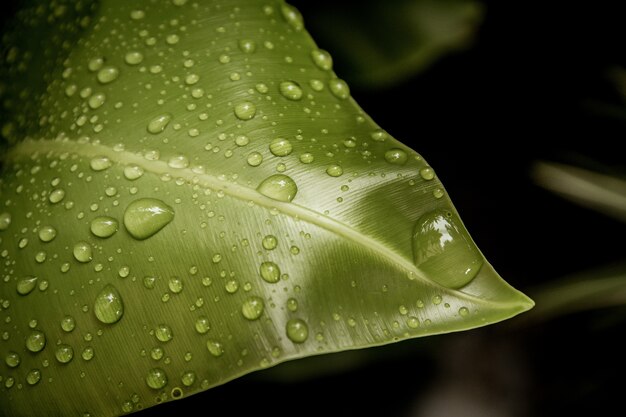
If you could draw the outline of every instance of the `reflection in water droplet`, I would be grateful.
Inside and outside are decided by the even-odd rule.
[[[146,239],[152,236],[162,229],[174,219],[174,210],[162,201],[154,198],[143,198],[131,202],[127,207],[124,214],[124,224],[128,232],[136,239],[141,240]]]
[[[191,371],[185,371],[181,377],[181,381],[184,386],[188,387],[193,385],[196,379],[196,375],[195,372]]]
[[[206,316],[202,316],[197,319],[195,323],[195,327],[196,331],[200,334],[204,334],[208,332],[210,330],[210,326],[208,318]]]
[[[94,356],[95,351],[94,350],[92,347],[88,346],[82,351],[81,356],[85,361],[90,361]]]
[[[159,324],[155,330],[155,335],[158,340],[162,342],[169,342],[173,337],[173,332],[170,326],[169,326],[165,324]]]
[[[86,263],[92,261],[92,248],[90,244],[81,240],[80,242],[76,243],[73,248],[73,252],[74,258],[78,261],[82,263]]]
[[[167,385],[168,381],[167,374],[163,369],[159,368],[152,368],[148,373],[146,377],[146,384],[152,389],[156,390],[161,389]]]
[[[425,180],[430,180],[434,179],[435,173],[434,175],[434,170],[430,167],[425,167],[419,170],[419,172],[421,177]]]
[[[212,356],[217,357],[221,356],[224,352],[222,345],[218,342],[213,340],[208,340],[206,343],[207,348],[209,352]]]
[[[19,295],[26,295],[33,291],[36,286],[38,278],[38,277],[31,276],[20,280],[17,284],[16,289]]]
[[[133,181],[141,177],[144,173],[144,169],[141,167],[137,165],[133,164],[130,164],[125,167],[123,172],[126,179]]]
[[[443,210],[436,210],[422,216],[416,223],[413,234],[413,253],[416,266],[426,273],[429,278],[445,287],[458,288],[468,283],[475,277],[482,265],[483,260],[478,250],[461,222],[451,211]]]
[[[290,141],[286,139],[282,138],[274,138],[270,143],[270,150],[273,155],[281,157],[288,155],[293,151],[293,147]]]
[[[65,364],[71,362],[74,356],[74,352],[72,347],[66,344],[60,344],[62,345],[58,345],[55,351],[55,356],[58,362]]]
[[[264,303],[262,298],[256,296],[252,296],[247,299],[242,305],[241,311],[243,316],[250,321],[259,319],[262,314],[264,310]]]
[[[71,316],[65,316],[61,321],[61,327],[63,331],[68,332],[68,333],[73,331],[75,327],[75,319]]]
[[[292,201],[298,191],[296,183],[288,176],[281,174],[275,174],[268,177],[257,187],[257,191],[265,196],[279,201],[288,202]]]
[[[308,152],[304,152],[306,153],[301,154],[299,158],[300,162],[305,164],[309,164],[313,162],[314,160],[314,155]]]
[[[50,226],[43,226],[39,229],[38,234],[39,238],[41,241],[46,243],[51,241],[55,238],[57,234],[57,230],[54,227]]]
[[[326,172],[329,176],[334,177],[338,177],[342,175],[343,174],[343,170],[341,166],[334,164],[327,167]]]
[[[258,152],[254,151],[249,154],[247,158],[247,163],[251,166],[255,167],[261,164],[263,160],[263,155]]]
[[[103,238],[107,238],[111,236],[118,231],[118,221],[112,217],[106,216],[100,216],[93,219],[90,224],[90,229],[93,234],[98,237]]]
[[[30,385],[34,385],[38,384],[41,378],[41,374],[40,370],[36,369],[32,369],[34,370],[29,371],[26,376],[26,382]]]
[[[14,352],[9,352],[5,357],[5,362],[8,367],[13,368],[14,368],[20,365],[21,359],[18,353]]]
[[[149,133],[156,134],[163,132],[167,126],[171,122],[172,114],[167,113],[154,117],[148,124],[147,129]]]
[[[302,89],[299,84],[293,81],[282,81],[279,86],[279,90],[282,96],[288,99],[293,101],[297,101],[302,99],[303,93]]]
[[[286,332],[288,337],[292,342],[297,343],[302,343],[306,341],[308,337],[308,326],[304,320],[300,319],[290,319],[286,325]]]
[[[264,280],[269,283],[275,283],[279,281],[280,277],[280,270],[277,264],[271,261],[267,261],[262,263],[260,267],[260,274],[263,279]]]
[[[39,352],[45,347],[46,343],[46,338],[44,333],[40,331],[36,330],[30,333],[27,337],[25,344],[26,347],[29,351],[34,353]]]
[[[116,288],[112,284],[107,284],[100,292],[97,296],[94,303],[94,312],[98,320],[106,324],[111,324],[115,323],[121,319],[124,313],[124,307],[122,297]]]
[[[243,101],[245,102],[240,103],[235,106],[234,111],[236,117],[241,120],[250,120],[255,116],[256,112],[256,107],[253,103],[248,101]]]
[[[391,164],[400,165],[404,165],[407,161],[408,158],[406,152],[403,150],[398,148],[394,148],[389,150],[385,154],[385,160]]]
[[[262,242],[262,246],[267,250],[272,250],[276,248],[278,243],[278,241],[276,237],[272,235],[268,235],[263,238]]]

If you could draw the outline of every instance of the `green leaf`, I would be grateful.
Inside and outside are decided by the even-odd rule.
[[[319,51],[304,29],[300,12],[281,2],[266,5],[252,0],[236,3],[170,2],[106,0],[93,7],[84,32],[63,57],[43,54],[35,67],[28,58],[35,53],[26,49],[8,63],[9,72],[40,73],[47,88],[21,96],[19,82],[8,84],[5,93],[37,104],[28,107],[14,106],[7,118],[15,145],[5,154],[0,193],[0,251],[3,279],[0,285],[0,407],[6,415],[119,415],[196,393],[255,370],[300,357],[395,342],[404,339],[468,329],[503,320],[531,308],[532,301],[503,282],[475,246],[432,168],[420,156],[385,133],[350,99],[348,86],[332,72],[330,55]],[[32,34],[66,12],[55,7],[33,7],[18,16]],[[51,36],[46,43],[59,49],[64,38]],[[83,19],[71,18],[62,25],[80,25]]]

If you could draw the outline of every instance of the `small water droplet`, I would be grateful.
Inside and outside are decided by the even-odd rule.
[[[100,216],[93,219],[90,224],[90,229],[93,235],[102,238],[107,238],[111,236],[117,232],[118,228],[118,221],[112,217],[106,216]]]
[[[389,149],[385,154],[385,160],[391,164],[400,165],[404,165],[407,161],[408,157],[405,151],[401,149],[397,148]]]
[[[11,223],[11,214],[7,212],[4,212],[0,214],[0,231],[6,230],[10,225]]]
[[[311,57],[314,63],[318,68],[322,70],[327,71],[332,69],[333,63],[332,56],[327,51],[320,49],[315,49],[311,51]]]
[[[268,235],[263,238],[262,242],[262,246],[267,250],[272,250],[276,248],[278,243],[278,241],[276,237],[272,235]]]
[[[318,79],[311,79],[309,82],[310,87],[315,91],[318,92],[322,91],[324,88],[324,82]]]
[[[19,281],[18,282],[16,287],[17,293],[24,296],[26,295],[33,291],[36,286],[38,278],[38,277],[31,276],[31,277],[24,278]]]
[[[9,352],[5,357],[5,362],[8,367],[13,368],[14,368],[20,365],[21,359],[18,353],[14,352]]]
[[[181,292],[182,292],[184,285],[182,279],[178,277],[171,277],[168,282],[168,286],[171,292],[177,294]]]
[[[146,377],[146,384],[152,389],[156,390],[161,389],[167,385],[168,381],[167,374],[163,369],[159,368],[153,368],[149,370],[149,371]]]
[[[260,266],[260,274],[263,279],[264,280],[269,283],[275,283],[279,281],[281,272],[280,269],[276,263],[269,261],[263,262]]]
[[[26,348],[31,352],[35,353],[39,352],[45,348],[46,342],[46,338],[44,333],[38,330],[33,331],[27,336],[25,344]]]
[[[419,172],[421,177],[425,180],[430,180],[434,179],[435,175],[434,170],[430,167],[425,167],[419,170]]]
[[[296,312],[298,308],[298,303],[296,299],[294,298],[289,298],[287,301],[287,306],[288,310],[292,312]]]
[[[385,131],[378,129],[371,132],[370,137],[375,141],[379,142],[383,142],[387,139],[388,135]]]
[[[350,96],[350,92],[349,88],[347,84],[344,80],[337,78],[329,80],[328,84],[330,90],[334,96],[340,99],[346,99]]]
[[[469,315],[469,309],[466,307],[460,307],[458,311],[460,316],[464,317]]]
[[[105,103],[106,99],[106,95],[103,93],[96,93],[89,98],[88,103],[89,107],[94,110],[99,108]]]
[[[240,39],[238,43],[239,49],[243,52],[249,54],[255,52],[256,48],[256,44],[253,40],[247,39]]]
[[[124,224],[127,230],[135,239],[142,240],[151,237],[162,229],[174,219],[174,210],[162,201],[154,198],[143,198],[131,202],[127,207],[124,214]]]
[[[92,248],[90,244],[84,241],[80,241],[74,245],[73,250],[73,255],[76,260],[82,263],[86,263],[91,261],[93,259],[92,254]]]
[[[33,369],[28,372],[26,376],[26,381],[30,386],[35,385],[39,383],[41,379],[41,371],[37,369]]]
[[[292,201],[298,190],[296,183],[288,176],[281,174],[275,174],[268,177],[257,187],[257,191],[265,196],[279,201],[288,202]]]
[[[206,343],[206,346],[209,352],[212,356],[217,357],[221,356],[224,352],[222,344],[220,342],[212,340],[208,340]]]
[[[302,89],[299,84],[293,81],[282,81],[279,86],[279,90],[282,96],[288,99],[293,101],[297,101],[302,99],[303,93]]]
[[[306,153],[301,154],[299,158],[300,162],[305,164],[309,164],[313,162],[314,160],[314,155],[308,152],[304,152]]]
[[[61,321],[61,327],[63,331],[68,332],[68,333],[73,331],[75,327],[75,319],[71,316],[65,316]]]
[[[235,139],[235,144],[238,146],[242,147],[248,145],[249,141],[249,138],[245,135],[238,135]]]
[[[108,157],[104,156],[96,156],[90,160],[90,166],[92,170],[96,171],[96,172],[105,170],[112,166],[112,162],[111,161]]]
[[[173,337],[173,332],[170,326],[169,326],[165,324],[159,324],[155,330],[155,335],[158,340],[162,342],[169,342]]]
[[[249,154],[247,158],[247,163],[251,166],[255,167],[261,164],[263,160],[263,155],[258,152],[254,151]]]
[[[245,101],[240,103],[235,106],[234,111],[236,117],[241,120],[250,120],[255,116],[256,112],[256,107],[253,103],[248,101]]]
[[[113,66],[105,66],[98,71],[97,75],[97,79],[100,83],[105,84],[111,83],[117,79],[119,75],[119,69]]]
[[[58,203],[64,199],[65,195],[65,191],[62,189],[55,189],[50,193],[49,197],[49,201],[54,204]]]
[[[413,234],[413,253],[416,266],[425,272],[430,279],[446,287],[453,288],[459,288],[471,281],[476,275],[481,267],[483,262],[479,252],[463,225],[451,211],[443,210],[437,210],[424,215],[417,221]]]
[[[409,316],[406,321],[407,326],[412,329],[418,328],[419,326],[419,321],[416,317],[410,316]]]
[[[60,344],[62,345],[58,345],[55,351],[55,356],[58,362],[65,364],[71,362],[74,356],[74,352],[72,347],[70,345],[64,344]]]
[[[433,196],[438,199],[439,199],[444,196],[444,191],[440,188],[435,188],[437,189],[433,190]]]
[[[442,300],[442,297],[440,295],[436,295],[432,297],[432,302],[434,305],[438,305],[441,304]]]
[[[191,371],[185,371],[181,377],[181,381],[184,386],[188,387],[192,386],[195,382],[196,378],[196,376],[195,372]]]
[[[288,139],[282,138],[274,138],[270,143],[269,147],[272,154],[280,157],[289,155],[293,151],[293,147],[291,143]]]
[[[88,346],[84,348],[81,354],[81,357],[86,361],[90,361],[94,356],[95,352],[93,348],[89,346]]]
[[[196,320],[195,325],[195,330],[200,334],[205,334],[210,330],[210,326],[208,318],[205,316],[201,316]]]
[[[163,132],[172,119],[172,114],[166,113],[157,116],[150,121],[147,126],[148,132],[152,134],[157,134]]]
[[[125,63],[132,66],[140,64],[143,61],[144,57],[142,53],[138,51],[128,51],[125,56]]]
[[[125,178],[131,181],[138,179],[143,176],[144,172],[143,168],[137,165],[133,164],[128,164],[130,165],[125,166],[123,171],[124,175]]]
[[[309,332],[307,323],[304,320],[295,318],[288,321],[286,325],[286,333],[288,337],[292,342],[297,343],[302,343],[306,341],[308,337]]]
[[[326,172],[329,176],[334,177],[338,177],[342,175],[343,174],[343,170],[341,166],[334,164],[327,167]]]
[[[296,31],[301,31],[304,27],[304,22],[301,13],[293,6],[285,3],[281,5],[281,12],[283,17],[288,24]]]
[[[256,296],[252,296],[247,299],[242,305],[241,311],[243,316],[250,321],[259,319],[262,314],[264,310],[264,303],[262,298]]]
[[[124,313],[124,307],[122,297],[116,288],[112,284],[107,284],[96,297],[94,304],[94,312],[98,320],[106,324],[111,324],[115,323],[121,319]]]

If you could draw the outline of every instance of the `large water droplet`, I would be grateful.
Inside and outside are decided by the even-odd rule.
[[[327,51],[319,49],[314,49],[311,53],[311,57],[316,66],[322,70],[328,71],[328,70],[332,69],[333,63],[332,57]]]
[[[140,64],[143,61],[144,57],[142,53],[138,51],[129,51],[125,56],[125,63],[132,66]]]
[[[125,178],[131,181],[133,181],[141,177],[144,173],[144,169],[141,167],[137,165],[133,164],[130,164],[125,167],[123,172]]]
[[[256,107],[253,103],[248,101],[243,101],[245,102],[240,103],[235,106],[234,111],[236,117],[241,120],[250,120],[255,116],[256,112]]]
[[[38,278],[38,277],[31,276],[20,280],[17,284],[16,289],[19,295],[26,295],[33,291],[36,286]]]
[[[189,387],[193,385],[196,379],[196,375],[195,372],[191,371],[187,371],[185,372],[184,372],[181,378],[181,381],[184,386]]]
[[[111,236],[118,231],[118,221],[112,217],[106,216],[101,216],[93,219],[90,224],[90,229],[93,234],[98,237],[103,238],[107,238]]]
[[[167,375],[165,371],[160,368],[152,368],[148,373],[146,377],[146,384],[151,388],[156,390],[161,389],[167,385],[168,381]]]
[[[124,307],[122,297],[116,288],[112,284],[107,284],[100,292],[97,296],[94,303],[94,312],[98,320],[106,324],[111,324],[115,323],[121,319],[124,313]]]
[[[262,314],[264,310],[264,303],[262,298],[256,296],[252,296],[247,299],[243,304],[241,310],[244,317],[249,320],[255,320],[259,319]]]
[[[270,143],[270,150],[273,155],[281,157],[288,155],[292,152],[293,148],[292,144],[288,139],[282,138],[274,138]]]
[[[261,164],[263,160],[263,157],[261,153],[255,151],[250,153],[247,157],[247,163],[251,166],[255,167]]]
[[[293,81],[285,81],[280,84],[279,88],[281,95],[288,99],[293,101],[297,101],[302,99],[303,93],[302,89],[299,84]]]
[[[262,242],[262,246],[267,250],[272,250],[276,248],[278,243],[278,241],[276,237],[272,235],[268,235],[263,238]]]
[[[167,126],[171,122],[172,114],[167,113],[154,117],[148,124],[147,129],[149,133],[156,134],[163,132]]]
[[[46,343],[46,338],[44,333],[40,331],[37,330],[33,331],[27,336],[25,344],[26,347],[29,351],[34,353],[39,352],[45,347]]]
[[[174,217],[174,210],[162,201],[154,198],[143,198],[131,202],[126,209],[124,215],[124,224],[127,230],[135,239],[142,240],[151,237],[172,221]]]
[[[41,374],[40,370],[36,369],[32,369],[34,370],[29,371],[26,376],[26,382],[30,385],[34,385],[38,384],[41,379]]]
[[[281,11],[282,15],[285,20],[294,30],[299,31],[303,29],[304,25],[303,18],[300,12],[293,6],[285,3],[286,4],[281,5]]]
[[[338,78],[330,79],[328,83],[330,90],[334,96],[340,99],[347,99],[350,95],[350,91],[347,83],[343,80]]]
[[[92,248],[90,244],[84,241],[80,241],[74,245],[73,250],[73,254],[75,259],[81,263],[85,263],[89,262],[93,259],[92,252]]]
[[[279,281],[280,277],[280,270],[277,264],[273,262],[269,261],[267,262],[263,262],[260,267],[260,274],[263,279],[264,280],[269,283],[275,283]]]
[[[98,81],[103,84],[107,84],[117,79],[119,75],[119,69],[113,66],[106,66],[98,71],[97,76]]]
[[[68,333],[73,331],[75,327],[75,319],[71,316],[65,316],[61,321],[61,327],[63,331],[68,332]]]
[[[416,266],[426,273],[429,278],[443,286],[451,288],[459,288],[471,281],[482,266],[483,260],[478,250],[463,225],[451,211],[443,210],[437,210],[424,215],[417,221],[413,234],[413,253]]]
[[[222,344],[220,342],[213,340],[208,340],[206,343],[207,348],[209,352],[212,356],[217,357],[221,356],[224,352]]]
[[[71,362],[74,356],[74,352],[73,349],[70,345],[64,344],[60,344],[62,345],[58,345],[55,351],[55,356],[58,362],[65,364]]]
[[[21,359],[18,353],[14,352],[9,352],[5,357],[5,362],[8,367],[13,368],[14,368],[20,365]]]
[[[173,332],[170,326],[169,326],[165,324],[159,324],[155,330],[155,335],[158,340],[162,342],[169,342],[173,337]]]
[[[385,160],[392,164],[398,165],[402,165],[406,163],[408,158],[406,152],[403,150],[398,148],[394,148],[389,150],[385,154]]]
[[[334,177],[338,177],[342,175],[343,174],[343,170],[341,166],[334,164],[327,167],[326,172],[329,176]]]
[[[206,334],[210,329],[210,325],[209,320],[206,316],[202,316],[197,319],[195,323],[195,327],[196,331],[200,334]]]
[[[257,191],[265,196],[279,201],[288,202],[292,201],[298,190],[296,183],[288,176],[281,174],[274,174],[263,180],[257,188]]]
[[[302,343],[306,341],[309,333],[307,324],[304,320],[300,319],[290,319],[286,325],[286,333],[288,337],[292,342],[297,343]]]
[[[96,172],[105,170],[112,166],[112,162],[108,157],[104,156],[96,156],[90,160],[90,166],[92,170],[96,171]]]

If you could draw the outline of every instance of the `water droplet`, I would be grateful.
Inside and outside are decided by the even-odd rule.
[[[253,40],[247,39],[240,39],[238,43],[239,48],[242,52],[250,54],[251,53],[255,52],[256,48],[256,44]]]
[[[302,343],[306,341],[309,333],[307,324],[304,320],[300,319],[290,319],[286,325],[286,333],[288,337],[292,342],[297,343]]]
[[[311,53],[311,57],[315,65],[320,69],[326,71],[331,70],[333,65],[333,61],[331,55],[327,51],[320,49],[314,49]]]
[[[315,91],[318,92],[322,91],[324,88],[324,82],[318,79],[311,79],[309,82],[310,87]]]
[[[11,214],[7,212],[4,212],[0,214],[0,231],[6,230],[10,225],[11,223]]]
[[[235,280],[234,279],[226,282],[225,287],[226,292],[230,293],[228,294],[233,294],[238,291],[239,287],[239,283]]]
[[[439,199],[444,196],[444,191],[440,188],[435,188],[437,189],[433,190],[433,196],[438,199]]]
[[[34,370],[29,371],[26,376],[26,381],[30,386],[38,384],[41,378],[41,374],[40,370],[36,369],[32,369]]]
[[[20,365],[21,359],[18,353],[14,352],[9,352],[5,357],[5,362],[8,367],[13,368],[14,368]]]
[[[302,99],[303,93],[302,89],[299,84],[293,81],[284,81],[280,83],[279,88],[281,95],[288,99],[293,101],[297,101]]]
[[[248,101],[245,101],[240,103],[235,106],[234,111],[236,117],[241,120],[250,120],[255,116],[256,112],[256,107],[253,103]]]
[[[263,160],[263,155],[258,152],[255,151],[250,153],[247,158],[247,163],[251,166],[255,167],[261,164]]]
[[[185,83],[188,85],[192,85],[196,84],[199,80],[199,75],[195,74],[188,74],[185,78]]]
[[[74,258],[78,261],[82,263],[86,263],[92,261],[92,248],[90,244],[81,240],[80,242],[76,243],[73,248],[73,252]]]
[[[61,327],[63,331],[68,332],[68,333],[73,331],[75,327],[75,319],[71,316],[65,316],[61,321]]]
[[[172,119],[172,114],[167,113],[154,117],[148,124],[147,129],[149,133],[153,134],[157,134],[163,132]]]
[[[344,80],[337,78],[329,80],[328,84],[330,90],[334,96],[340,99],[346,99],[350,96],[350,92],[349,88],[347,84]]]
[[[123,170],[124,176],[125,178],[131,181],[133,181],[140,178],[144,174],[144,170],[143,168],[139,166],[134,164],[131,164],[124,167],[124,172]]]
[[[189,387],[193,385],[196,379],[196,375],[195,372],[191,371],[185,371],[181,377],[181,381],[184,386]]]
[[[152,368],[148,373],[146,377],[146,384],[152,389],[156,390],[161,389],[167,385],[168,381],[167,374],[163,369],[159,368]]]
[[[341,166],[334,164],[327,167],[326,172],[329,176],[334,177],[338,177],[342,175],[343,174],[343,170]]]
[[[62,345],[58,345],[55,351],[55,356],[58,362],[65,364],[71,362],[74,356],[74,352],[72,347],[70,345],[64,344],[60,344]]]
[[[81,354],[81,357],[86,361],[90,361],[94,356],[95,351],[94,350],[92,347],[88,346],[89,347],[85,347]]]
[[[469,315],[469,309],[466,307],[460,307],[458,311],[460,316],[464,317]]]
[[[158,340],[162,342],[169,342],[173,337],[173,332],[170,326],[169,326],[165,324],[159,324],[155,330],[155,335]]]
[[[102,238],[107,238],[111,236],[118,231],[118,221],[112,217],[104,216],[100,216],[93,219],[90,224],[90,229],[93,235]]]
[[[392,164],[399,165],[403,165],[407,162],[408,157],[405,151],[401,149],[397,148],[389,149],[385,154],[385,160]]]
[[[144,57],[142,53],[138,51],[129,51],[125,56],[125,63],[132,66],[140,64],[143,61]]]
[[[103,84],[107,84],[114,81],[118,78],[119,74],[119,69],[113,66],[105,66],[98,71],[97,76],[98,81]]]
[[[272,154],[280,157],[288,155],[292,152],[293,148],[292,144],[288,139],[280,138],[276,138],[271,141],[269,148]]]
[[[306,153],[301,154],[299,158],[300,162],[305,164],[309,164],[313,162],[314,160],[314,155],[308,152],[304,152]]]
[[[31,352],[35,353],[39,352],[45,348],[46,342],[46,338],[44,333],[40,331],[37,330],[33,331],[27,336],[25,344],[26,348]]]
[[[265,196],[279,201],[288,202],[292,201],[298,190],[296,183],[288,176],[281,174],[275,174],[268,177],[257,187],[257,191]]]
[[[267,262],[263,262],[260,266],[260,274],[263,279],[264,280],[269,283],[275,283],[279,281],[281,272],[277,264],[268,260]]]
[[[128,232],[136,239],[141,240],[146,239],[152,236],[162,229],[174,219],[174,210],[162,201],[154,198],[143,198],[131,202],[126,209],[124,215],[124,224]]]
[[[160,347],[154,347],[150,352],[150,356],[153,360],[158,361],[162,359],[164,355],[164,350]]]
[[[440,295],[436,295],[432,297],[432,302],[434,305],[438,305],[441,304],[442,300],[442,297]]]
[[[416,266],[426,273],[429,278],[445,287],[458,288],[470,282],[478,272],[482,265],[483,261],[479,252],[463,225],[451,211],[443,210],[437,210],[424,215],[417,221],[413,234],[413,253]]]
[[[243,304],[241,310],[244,317],[249,320],[255,320],[259,319],[262,314],[264,310],[264,303],[262,298],[256,296],[252,296],[247,299]]]
[[[388,135],[387,133],[382,130],[378,129],[371,132],[370,137],[375,141],[379,142],[383,142],[387,139]]]
[[[96,172],[105,170],[112,166],[112,162],[111,161],[108,157],[104,156],[96,156],[90,160],[90,166],[92,170],[96,171]]]
[[[296,299],[294,298],[289,298],[287,301],[287,306],[288,310],[292,312],[296,312],[298,308],[298,303]]]
[[[299,31],[303,29],[304,25],[303,18],[300,12],[293,6],[285,3],[281,5],[281,11],[282,15],[285,20],[295,31]]]
[[[26,295],[33,291],[36,286],[38,278],[38,277],[31,276],[20,280],[17,284],[16,289],[19,295]]]
[[[49,201],[54,204],[58,203],[64,199],[65,195],[65,191],[62,189],[55,189],[50,193],[49,197]]]
[[[217,357],[221,356],[224,352],[223,347],[219,342],[213,340],[209,340],[206,342],[206,346],[208,350],[212,356]]]
[[[89,107],[94,110],[99,108],[105,103],[106,99],[106,95],[103,93],[96,93],[89,98],[88,103]]]
[[[272,235],[268,235],[263,238],[262,242],[262,246],[267,250],[272,250],[276,248],[278,243],[278,241],[276,237]]]
[[[180,293],[183,289],[184,285],[182,279],[178,277],[171,277],[168,282],[168,286],[171,292],[176,294]]]
[[[241,147],[246,146],[249,142],[249,138],[245,135],[238,135],[235,139],[235,143],[236,145]]]
[[[419,326],[419,321],[416,317],[410,316],[409,316],[406,321],[407,326],[412,329],[418,328]]]
[[[200,334],[205,334],[210,330],[210,326],[208,318],[206,316],[202,316],[197,319],[195,323],[195,327],[196,331]]]
[[[98,320],[106,324],[114,324],[122,318],[124,311],[124,307],[122,297],[116,288],[112,284],[107,284],[100,292],[97,296],[94,303],[94,312]]]
[[[419,172],[421,177],[425,180],[430,180],[434,179],[435,174],[433,169],[430,167],[425,167],[419,170]]]
[[[290,253],[294,255],[298,255],[300,252],[300,251],[299,247],[295,246],[291,246],[290,249]]]

